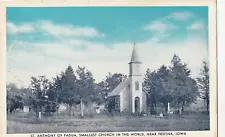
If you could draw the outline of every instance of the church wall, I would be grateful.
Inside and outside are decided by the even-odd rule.
[[[143,107],[142,102],[143,104],[142,97],[142,82],[141,78],[143,77],[140,76],[134,76],[130,77],[133,79],[131,80],[132,86],[131,85],[132,92],[132,112],[136,111],[135,110],[135,106],[134,101],[135,103],[135,97],[139,97],[140,99],[140,111],[142,111],[142,105]],[[135,82],[138,81],[139,83],[139,90],[136,90],[135,87]]]
[[[120,112],[124,109],[124,105],[123,92],[121,92],[120,95]]]
[[[129,91],[130,93],[129,88],[126,88],[122,93],[121,91],[123,98],[122,97],[123,103],[123,107],[122,111],[125,112],[129,112],[132,110],[129,110],[129,109],[131,105],[130,96]]]

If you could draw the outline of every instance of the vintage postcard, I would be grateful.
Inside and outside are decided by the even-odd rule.
[[[207,0],[193,1],[142,1],[95,1],[61,1],[55,2],[33,1],[3,1],[0,10],[0,17],[1,77],[0,81],[1,91],[1,115],[0,136],[55,137],[101,137],[134,136],[194,136],[217,137],[217,81],[216,26],[216,1]]]

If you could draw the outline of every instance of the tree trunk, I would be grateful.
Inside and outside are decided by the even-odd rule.
[[[36,111],[36,115],[37,119],[39,116],[39,112],[41,112],[41,108],[38,104],[38,106],[36,106],[35,111],[36,109],[35,113]]]
[[[209,98],[208,100],[207,98],[206,103],[207,114],[209,114]]]
[[[165,112],[168,112],[168,105],[169,104],[165,103],[164,102]]]
[[[42,108],[39,104],[39,106],[37,106],[36,113],[36,117],[40,120],[42,116]]]
[[[178,114],[181,115],[182,113],[182,108],[180,106],[180,102],[178,102]]]
[[[181,111],[184,112],[184,104],[185,104],[183,100],[182,104],[182,108]]]
[[[72,112],[72,106],[73,105],[69,104],[69,114],[67,115],[72,116],[71,114]]]
[[[36,117],[38,118],[38,114],[39,110],[38,112],[38,107],[35,108]]]
[[[84,109],[83,106],[84,108],[82,99],[81,97],[80,102],[80,113],[82,114],[80,114],[82,118],[84,117],[83,110]]]
[[[11,108],[11,104],[9,103],[8,102],[7,109],[7,113],[11,113],[11,110],[10,112]]]
[[[153,103],[151,103],[150,110],[151,115],[155,114],[154,113],[154,107]]]
[[[153,108],[152,112],[153,110],[153,115],[156,115],[157,112],[155,111],[157,111],[156,108],[157,107],[155,101],[153,104]]]

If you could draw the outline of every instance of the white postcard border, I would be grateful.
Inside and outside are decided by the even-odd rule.
[[[216,36],[216,0],[187,0],[189,1],[172,0],[168,1],[164,0],[138,0],[140,1],[132,0],[128,0],[130,1],[124,0],[125,1],[117,0],[112,1],[108,0],[66,0],[62,1],[62,0],[57,1],[51,0],[47,1],[39,0],[34,1],[26,0],[13,0],[1,2],[0,9],[0,58],[0,64],[1,62],[0,69],[1,76],[0,79],[0,89],[1,93],[0,97],[0,111],[1,109],[0,118],[0,135],[8,137],[9,136],[31,136],[31,134],[6,134],[6,92],[6,88],[5,84],[6,78],[6,36],[6,7],[34,6],[38,7],[59,6],[208,6],[209,20],[209,33],[208,31],[209,37],[209,53],[210,83],[210,131],[187,131],[185,136],[191,137],[196,136],[201,136],[208,137],[217,136],[217,94],[217,59]],[[173,131],[174,134],[177,131]],[[56,134],[61,134],[60,132]],[[170,132],[172,131],[167,131]]]

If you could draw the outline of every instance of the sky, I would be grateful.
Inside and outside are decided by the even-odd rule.
[[[202,64],[202,60],[207,60],[208,48],[208,7],[167,7],[162,7],[8,7],[6,12],[7,24],[7,82],[11,82],[15,83],[19,86],[29,86],[31,76],[35,76],[45,75],[50,79],[64,71],[70,64],[76,70],[78,66],[84,66],[91,71],[97,83],[103,80],[108,73],[118,73],[129,74],[129,63],[134,42],[136,43],[136,47],[139,57],[142,62],[142,69],[143,75],[148,68],[153,71],[158,69],[163,64],[169,66],[174,53],[178,55],[183,63],[188,63],[188,66],[191,70],[192,77],[198,77]]]

